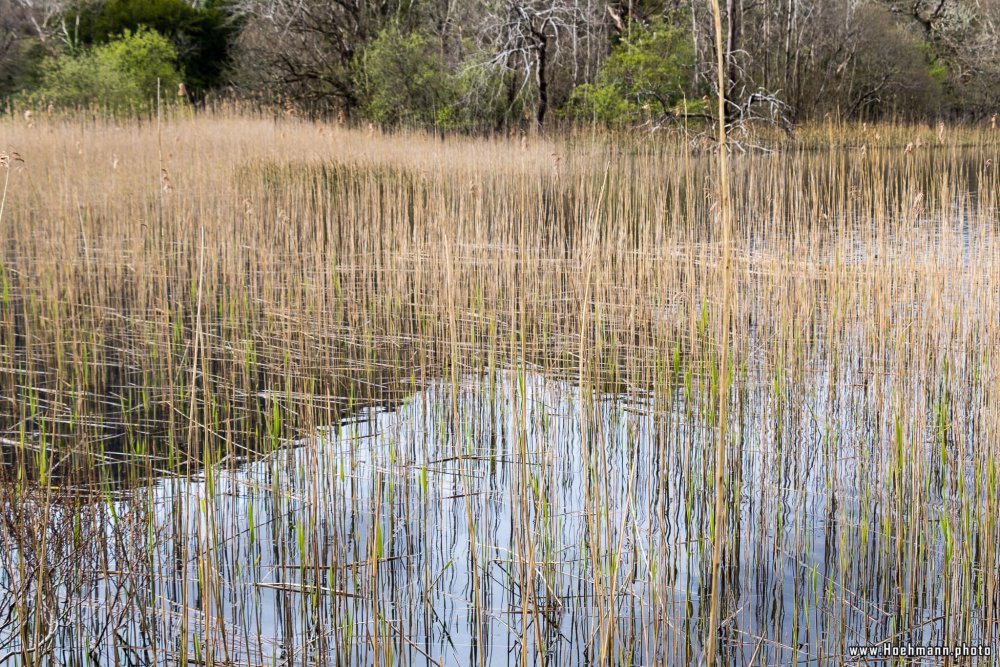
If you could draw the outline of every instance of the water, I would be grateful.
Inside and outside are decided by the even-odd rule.
[[[666,396],[631,387],[615,394],[581,396],[576,383],[526,371],[430,383],[394,406],[363,409],[346,420],[255,460],[212,465],[189,477],[161,474],[142,487],[102,496],[81,510],[51,511],[48,567],[57,593],[37,606],[48,612],[34,645],[47,640],[54,664],[176,664],[183,650],[197,664],[328,665],[695,664],[703,657],[710,564],[714,431],[702,415],[712,411],[707,388],[674,386]],[[871,432],[880,417],[850,383],[835,391],[815,376],[800,400],[781,399],[782,390],[762,385],[736,403],[727,479],[730,492],[723,580],[721,657],[726,664],[842,664],[847,647],[893,638],[928,645],[952,640],[946,613],[966,579],[945,564],[939,508],[910,509],[891,500],[896,487],[883,476],[892,435]],[[910,532],[924,543],[896,544],[897,511],[934,525]],[[5,606],[8,621],[0,627],[0,654],[21,648],[13,606]],[[8,551],[0,583],[10,605],[19,589],[15,551]],[[7,500],[7,514],[31,511],[28,503]],[[971,599],[973,615],[985,608]]]

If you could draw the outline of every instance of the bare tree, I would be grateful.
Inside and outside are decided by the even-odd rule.
[[[888,113],[894,109],[909,115],[935,115],[942,106],[946,96],[938,79],[943,71],[935,57],[946,52],[959,53],[963,44],[974,44],[968,29],[959,32],[963,37],[953,39],[954,48],[944,48],[957,9],[963,1],[974,4],[975,0],[742,0],[727,0],[727,32],[728,98],[734,115],[740,115],[750,105],[756,105],[760,111],[777,110],[775,103],[783,104],[789,116],[797,120],[837,113],[852,116]],[[981,66],[996,59],[974,57],[969,48],[969,61]],[[949,67],[957,67],[960,60],[948,55]],[[989,12],[976,10],[976,23]]]
[[[31,56],[29,52],[36,48],[42,48],[51,51],[51,43],[58,30],[58,19],[62,8],[61,3],[55,0],[0,0],[0,95],[13,92],[12,88],[24,69]]]
[[[577,59],[584,51],[579,45],[606,35],[604,9],[594,3],[583,4],[575,0],[501,0],[484,4],[480,46],[488,55],[482,67],[503,74],[500,78],[506,82],[507,109],[508,113],[514,109],[517,99],[527,91],[533,92],[536,97],[534,120],[538,126],[542,126],[552,103],[553,70],[569,52]]]
[[[977,114],[993,114],[1000,98],[1000,3],[994,0],[891,0],[886,5],[902,19],[908,19],[920,28],[926,40],[932,47],[938,71],[947,74],[945,85],[955,111]]]
[[[2,0],[0,4],[0,17],[8,15],[27,24],[34,37],[43,42],[47,42],[57,28],[58,20],[65,7],[62,0]]]
[[[389,17],[402,15],[405,3],[389,0],[374,3],[367,0],[236,0],[233,13],[244,22],[244,27],[236,46],[237,81],[252,89],[264,90],[267,97],[284,96],[313,109],[353,108],[357,102],[351,76],[352,63],[367,41],[376,35]]]
[[[712,24],[704,0],[233,0],[243,28],[235,50],[238,78],[249,92],[262,91],[273,102],[279,96],[318,110],[353,109],[358,103],[353,70],[359,54],[390,23],[405,33],[416,29],[433,38],[448,76],[459,75],[466,114],[499,127],[521,119],[541,127],[570,95],[575,85],[592,82],[614,44],[636,24],[649,24],[669,14],[689,27],[696,60],[694,83],[699,95],[714,93]],[[723,0],[726,112],[730,126],[760,121],[802,120],[827,114],[876,115],[896,109],[912,115],[933,115],[950,108],[954,113],[990,113],[1000,101],[1000,0]],[[0,0],[10,6],[58,0]],[[6,37],[0,34],[0,59]]]

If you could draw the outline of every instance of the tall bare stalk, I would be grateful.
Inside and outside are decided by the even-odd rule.
[[[718,137],[717,148],[718,170],[718,191],[722,252],[722,262],[720,267],[722,282],[722,312],[718,322],[721,359],[718,384],[719,390],[718,427],[715,451],[715,469],[714,528],[712,552],[710,605],[709,620],[706,638],[706,663],[708,667],[714,667],[718,648],[721,598],[721,561],[726,533],[726,491],[725,478],[729,390],[729,338],[731,302],[731,220],[729,184],[729,171],[726,140],[725,64],[721,13],[719,0],[712,0],[714,22],[718,89]]]

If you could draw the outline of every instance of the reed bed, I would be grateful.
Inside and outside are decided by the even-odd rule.
[[[507,140],[378,133],[304,121],[218,114],[150,122],[2,118],[0,132],[7,186],[0,222],[0,664],[413,665],[697,665],[710,645],[719,664],[846,664],[855,645],[962,646],[985,653],[972,664],[994,664],[998,601],[1000,269],[998,135],[976,128],[819,125],[729,158],[731,282],[721,281],[719,165],[692,132],[642,138],[591,133]],[[709,624],[717,491],[723,500],[718,633]],[[726,415],[723,475],[715,469],[720,415]],[[716,323],[728,299],[731,325],[723,337]]]

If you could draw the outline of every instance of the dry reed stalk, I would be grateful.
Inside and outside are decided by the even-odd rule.
[[[715,449],[714,499],[710,603],[710,613],[705,645],[707,667],[714,667],[719,640],[721,593],[720,568],[727,528],[726,509],[726,457],[729,396],[729,349],[731,282],[731,229],[726,134],[725,61],[720,7],[719,0],[712,0],[715,36],[718,92],[718,193],[722,239],[722,261],[719,269],[722,275],[722,310],[719,322],[720,362],[718,401],[719,407],[717,439]]]

